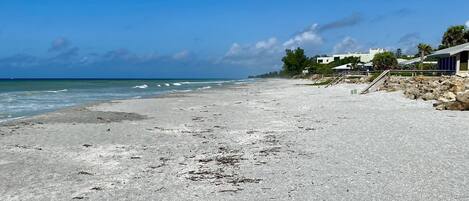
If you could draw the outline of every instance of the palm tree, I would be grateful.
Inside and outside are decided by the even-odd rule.
[[[441,48],[447,48],[466,43],[467,41],[468,43],[468,33],[464,25],[460,25],[456,26],[450,26],[444,34],[442,41]]]
[[[418,45],[418,49],[420,54],[421,62],[420,66],[420,70],[423,70],[423,63],[426,55],[430,54],[433,50],[431,46],[427,44],[421,43]]]

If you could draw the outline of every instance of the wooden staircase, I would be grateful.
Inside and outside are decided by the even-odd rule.
[[[365,94],[372,91],[376,91],[374,90],[379,86],[387,79],[389,74],[390,74],[390,70],[386,70],[383,72],[375,79],[363,90],[359,93],[361,94]]]
[[[336,85],[342,81],[345,77],[345,75],[347,74],[344,73],[340,74],[333,79],[330,83],[325,86],[325,88],[335,85]]]

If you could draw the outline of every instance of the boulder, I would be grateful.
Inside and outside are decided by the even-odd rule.
[[[456,99],[458,101],[464,103],[469,104],[469,90],[464,91],[466,92],[461,92],[457,94]]]
[[[448,85],[450,84],[441,84],[438,88],[439,90],[444,91],[448,91],[450,86]]]
[[[446,108],[445,102],[439,102],[432,105],[434,106],[436,110],[445,110]]]
[[[411,99],[417,99],[421,96],[418,94],[420,94],[419,90],[415,88],[410,88],[408,89],[404,92],[404,94],[405,96]]]
[[[435,98],[434,94],[429,92],[425,93],[422,97],[422,99],[426,101],[430,100],[434,100]]]
[[[433,88],[434,89],[438,88],[440,84],[438,81],[432,81],[434,82],[430,82],[429,87]]]
[[[469,108],[469,104],[467,104],[460,102],[456,101],[454,102],[450,102],[444,103],[446,111],[447,110],[468,110]]]
[[[417,77],[391,77],[378,89],[388,91],[403,90],[406,97],[412,99],[435,100],[439,101],[433,105],[438,110],[469,110],[469,79],[454,76],[428,77],[421,76]]]
[[[446,92],[439,98],[443,98],[447,100],[449,100],[445,102],[454,101],[456,100],[456,95],[452,92]]]
[[[459,80],[455,80],[451,82],[449,86],[449,90],[454,93],[463,92],[465,89],[465,83],[463,81]]]

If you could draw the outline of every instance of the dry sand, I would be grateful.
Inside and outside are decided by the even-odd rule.
[[[435,111],[430,102],[407,100],[399,93],[373,93],[366,95],[351,95],[349,90],[364,87],[357,85],[341,85],[326,89],[303,85],[309,81],[293,80],[264,80],[255,83],[192,93],[171,95],[158,98],[117,101],[70,109],[38,116],[0,126],[0,200],[469,200],[469,112]]]

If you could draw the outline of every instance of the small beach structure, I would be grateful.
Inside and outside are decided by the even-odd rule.
[[[352,65],[353,64],[350,63],[346,64],[334,67],[331,69],[338,71],[345,71],[350,70],[352,69]]]
[[[437,66],[438,70],[448,70],[453,72],[453,74],[464,76],[469,76],[468,66],[469,60],[468,51],[469,53],[469,43],[465,43],[460,45],[444,49],[437,51],[427,57],[431,58],[438,58],[438,64]]]

